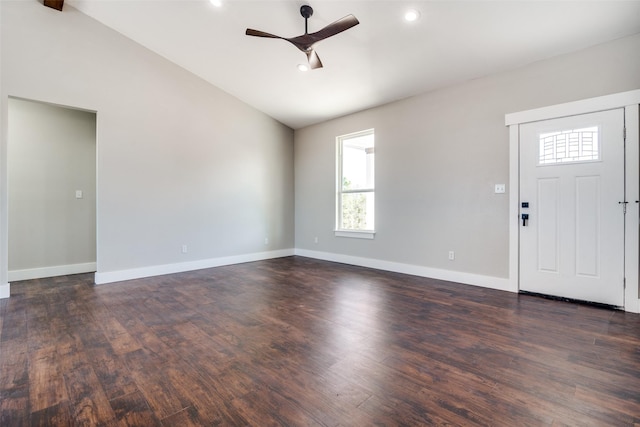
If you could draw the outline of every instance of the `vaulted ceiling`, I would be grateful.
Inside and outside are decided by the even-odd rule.
[[[65,7],[72,6],[224,90],[294,129],[446,86],[510,69],[640,32],[640,1],[630,0],[573,1],[513,0],[500,1],[478,0],[463,1],[387,0],[315,0],[303,1],[281,0],[222,0],[219,7],[206,0],[66,0]],[[307,62],[305,54],[286,41],[245,36],[246,27],[288,37],[304,34],[304,21],[299,10],[303,4],[310,4],[315,12],[309,20],[309,32],[313,32],[348,14],[353,14],[360,21],[359,25],[319,43],[315,48],[325,67],[301,73],[296,66]],[[404,15],[408,9],[418,10],[420,18],[413,22],[405,22]]]

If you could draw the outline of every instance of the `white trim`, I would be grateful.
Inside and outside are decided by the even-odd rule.
[[[351,139],[372,134],[376,135],[375,134],[375,128],[371,128],[363,130],[362,130],[338,136],[337,139]]]
[[[107,272],[95,272],[95,284],[103,284],[156,276],[178,273],[183,272],[223,266],[290,256],[294,255],[294,249],[285,249],[275,251],[263,252],[232,256],[208,259],[188,262],[153,266]]]
[[[509,152],[510,161],[509,166],[509,246],[509,273],[510,289],[516,293],[519,289],[519,243],[520,211],[519,180],[519,125],[511,125],[509,128],[510,139]]]
[[[8,279],[10,282],[43,278],[60,276],[92,272],[96,271],[96,262],[86,263],[66,265],[54,266],[38,268],[8,271]]]
[[[636,313],[640,312],[638,289],[639,283],[638,261],[640,256],[640,241],[639,237],[640,229],[640,204],[635,202],[640,199],[640,166],[639,162],[640,156],[640,134],[639,125],[640,109],[637,104],[625,107],[626,144],[625,149],[625,199],[628,203],[625,221],[625,279],[626,285],[625,289],[624,304],[625,311]]]
[[[640,89],[631,91],[619,93],[577,101],[524,111],[507,114],[505,116],[505,126],[522,124],[537,121],[552,119],[613,109],[640,103]]]
[[[375,175],[373,179],[374,183],[372,188],[347,190],[343,190],[343,161],[344,141],[351,139],[371,135],[374,140],[374,154],[375,152],[375,128],[371,128],[365,130],[359,131],[344,135],[336,136],[336,170],[337,174],[336,179],[336,211],[335,224],[338,229],[342,226],[342,194],[372,193],[375,198]],[[373,233],[370,237],[366,236],[345,235],[347,234],[338,235],[338,232],[344,233],[345,230],[336,230],[336,237],[349,237],[369,239],[373,239]],[[375,174],[375,160],[374,163],[373,173]],[[374,216],[375,214],[375,201],[374,203]]]
[[[0,285],[0,299],[10,298],[10,285],[9,283],[5,283],[5,284]]]
[[[509,256],[509,279],[512,289],[519,290],[519,139],[519,125],[530,122],[585,114],[624,107],[627,136],[627,150],[625,162],[628,207],[628,214],[625,220],[625,272],[626,282],[624,311],[640,313],[640,296],[638,290],[640,278],[638,272],[639,268],[640,242],[638,238],[640,226],[634,218],[640,218],[639,207],[634,200],[640,200],[640,192],[638,180],[640,169],[638,162],[640,135],[638,120],[639,115],[640,89],[546,107],[513,113],[505,115],[505,123],[509,128],[510,139],[509,144],[510,153],[509,178],[510,185],[509,220],[510,243]]]
[[[346,230],[335,230],[335,237],[357,238],[362,239],[374,239],[375,235],[375,231],[366,231]]]
[[[401,263],[332,253],[322,252],[300,249],[295,249],[295,255],[335,262],[400,273],[454,282],[505,291],[513,291],[510,286],[509,279],[474,274]]]

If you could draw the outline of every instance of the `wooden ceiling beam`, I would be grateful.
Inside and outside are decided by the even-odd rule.
[[[64,0],[44,0],[44,5],[60,11],[62,11],[64,2]]]

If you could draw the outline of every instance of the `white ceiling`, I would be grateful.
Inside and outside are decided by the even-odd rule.
[[[67,0],[64,6],[70,5],[179,65],[294,129],[460,82],[511,69],[540,60],[640,32],[640,0],[560,1],[489,0],[448,1],[360,0],[355,1],[333,0],[222,0],[222,7],[215,7],[206,0]],[[300,72],[296,66],[306,62],[306,56],[286,41],[245,36],[248,27],[290,38],[304,33],[304,20],[298,11],[302,4],[310,4],[315,10],[309,21],[309,32],[313,32],[348,14],[353,14],[361,21],[359,25],[317,44],[316,50],[324,65],[322,69]],[[418,21],[411,23],[403,21],[403,13],[412,7],[422,14]]]

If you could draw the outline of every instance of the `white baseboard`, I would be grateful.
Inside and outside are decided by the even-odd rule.
[[[0,284],[0,299],[9,298],[10,296],[10,283]]]
[[[9,282],[35,279],[59,276],[83,273],[92,272],[96,271],[96,262],[86,263],[56,266],[28,269],[8,271],[8,278]]]
[[[294,256],[294,249],[280,250],[209,259],[187,262],[146,267],[108,272],[96,272],[95,277],[95,283],[99,285],[109,283],[136,279],[190,271],[229,265],[290,256]]]
[[[171,264],[107,272],[95,272],[95,284],[102,284],[203,269],[296,255],[335,262],[442,280],[512,292],[519,292],[513,288],[509,279],[454,271],[360,257],[301,249],[286,249],[276,251],[264,252]],[[96,270],[96,263],[85,263],[72,265],[23,270],[8,271],[9,281],[14,281],[90,272]],[[10,283],[0,284],[0,299],[10,298]],[[630,303],[625,306],[626,312],[640,313],[640,298],[634,303]]]
[[[513,289],[508,278],[501,278],[474,274],[407,264],[353,256],[332,253],[312,251],[301,249],[296,249],[295,254],[301,256],[377,269],[430,278],[472,285],[499,290],[514,292],[518,292],[518,289]]]

